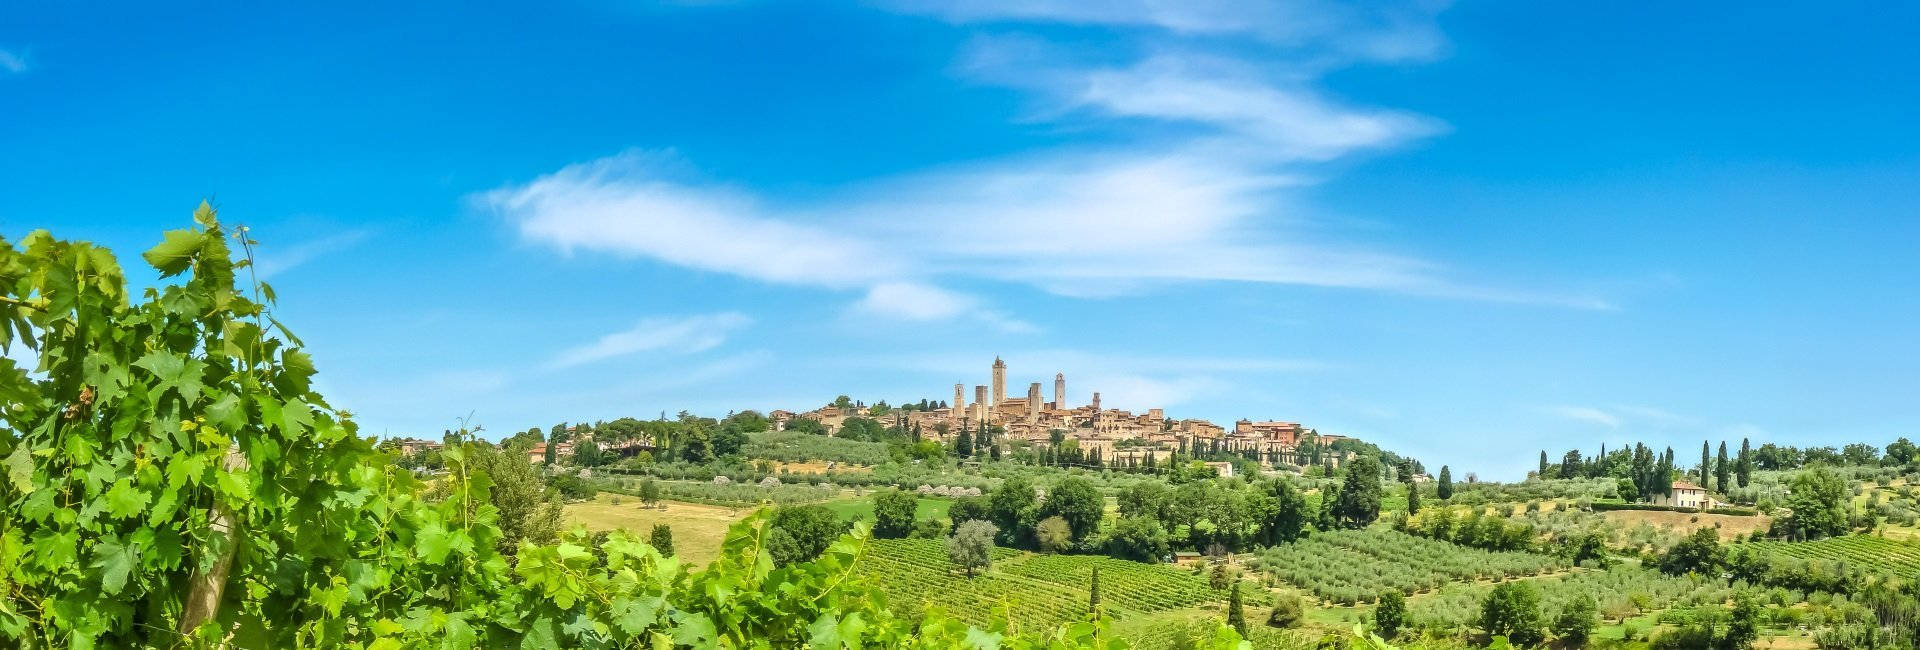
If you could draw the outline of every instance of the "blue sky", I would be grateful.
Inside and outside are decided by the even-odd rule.
[[[435,433],[471,412],[493,435],[570,420],[815,406],[843,393],[867,400],[948,399],[953,383],[984,384],[994,354],[1008,359],[1013,391],[1066,372],[1070,398],[1191,417],[1295,420],[1494,478],[1517,478],[1537,452],[1645,439],[1689,450],[1703,438],[1829,444],[1915,434],[1920,215],[1920,8],[1846,2],[1814,8],[1727,3],[1641,6],[1491,3],[881,1],[689,3],[551,2],[528,8],[429,3],[287,7],[215,2],[177,8],[33,0],[0,8],[0,232],[11,238],[41,228],[110,245],[130,261],[208,196],[265,242],[261,260],[284,303],[279,312],[317,353],[325,391],[373,433]]]

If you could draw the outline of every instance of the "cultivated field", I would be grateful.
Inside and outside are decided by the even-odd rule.
[[[1747,543],[1743,546],[1798,559],[1831,562],[1842,562],[1853,567],[1877,573],[1890,573],[1909,578],[1920,575],[1920,543],[1862,535],[1856,535],[1809,542],[1784,542],[1772,541]]]
[[[645,538],[656,524],[665,523],[672,527],[678,557],[696,567],[703,566],[717,557],[728,526],[747,515],[752,510],[662,500],[660,508],[644,508],[636,497],[601,493],[594,501],[566,505],[566,526],[581,525],[592,531],[613,530],[627,530]],[[616,498],[621,502],[617,506],[612,502]]]
[[[1645,523],[1660,528],[1666,528],[1685,534],[1702,527],[1717,527],[1723,541],[1744,537],[1755,531],[1765,531],[1770,527],[1772,518],[1764,516],[1745,516],[1705,514],[1665,511],[1623,511],[1603,512],[1608,523],[1622,529],[1629,529],[1641,523]]]
[[[1344,604],[1373,601],[1382,594],[1395,590],[1410,594],[1435,589],[1450,582],[1530,576],[1566,568],[1564,559],[1532,553],[1486,551],[1377,528],[1320,533],[1291,544],[1272,547],[1260,552],[1250,564],[1260,570],[1302,588],[1326,602]]]
[[[885,593],[893,606],[935,605],[970,623],[985,625],[994,607],[1006,606],[1011,622],[1019,629],[1038,629],[1077,620],[1088,612],[1090,582],[1093,566],[1099,566],[1103,609],[1121,619],[1224,601],[1227,592],[1211,589],[1205,576],[1168,565],[1138,563],[1097,556],[1040,555],[1007,549],[995,549],[993,567],[971,579],[953,569],[941,540],[904,539],[900,540],[871,540],[857,572]],[[1270,601],[1270,596],[1248,584],[1242,593],[1250,608]]]

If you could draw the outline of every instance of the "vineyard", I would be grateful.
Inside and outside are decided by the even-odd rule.
[[[1671,608],[1720,603],[1730,598],[1734,590],[1719,580],[1697,577],[1672,577],[1650,569],[1617,567],[1606,571],[1578,571],[1565,576],[1546,578],[1532,581],[1540,591],[1543,616],[1552,621],[1577,595],[1586,594],[1594,598],[1604,619],[1615,620]],[[1483,602],[1493,586],[1486,584],[1455,583],[1409,601],[1408,620],[1416,628],[1438,631],[1455,631],[1476,626]]]
[[[755,484],[724,484],[661,481],[659,485],[665,498],[683,502],[732,507],[750,507],[770,502],[779,505],[815,503],[837,498],[840,494],[838,488],[795,485],[762,486]]]
[[[1891,573],[1906,577],[1920,576],[1920,543],[1893,540],[1872,536],[1856,535],[1809,542],[1762,541],[1746,543],[1740,546],[1766,553],[1801,560],[1843,563],[1851,568],[1876,573]]]
[[[1228,597],[1226,591],[1212,589],[1205,577],[1170,565],[1149,564],[1098,556],[1034,555],[1006,563],[999,571],[1072,588],[1085,591],[1095,566],[1100,568],[1102,603],[1138,612],[1151,612],[1190,607],[1206,602],[1223,601]],[[1271,603],[1271,595],[1256,589],[1244,589],[1243,598],[1249,605]]]
[[[1386,530],[1356,530],[1321,533],[1292,544],[1272,547],[1260,552],[1252,562],[1253,567],[1306,590],[1325,601],[1347,605],[1375,600],[1381,594],[1395,590],[1410,594],[1434,590],[1450,582],[1486,579],[1496,580],[1536,575],[1565,568],[1565,560],[1533,553],[1484,551]]]
[[[783,462],[830,461],[870,466],[883,464],[891,460],[888,445],[884,443],[861,441],[796,432],[766,432],[749,435],[749,440],[742,450],[743,455],[749,458],[774,460]]]
[[[1101,595],[1106,611],[1117,616],[1165,611],[1224,601],[1227,593],[1210,589],[1206,578],[1171,566],[1139,563],[1096,556],[1033,555],[1002,548],[993,550],[993,568],[970,579],[952,569],[944,544],[937,540],[871,540],[855,574],[869,579],[874,587],[886,594],[891,607],[908,609],[935,604],[957,619],[983,626],[994,606],[1005,604],[1016,630],[1043,629],[1081,618],[1087,613],[1092,568],[1100,567]],[[1248,589],[1243,593],[1249,606],[1271,601],[1263,592]]]

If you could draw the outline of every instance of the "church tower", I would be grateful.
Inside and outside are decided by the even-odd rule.
[[[992,367],[992,401],[990,406],[996,408],[1002,403],[1006,401],[1005,381],[1006,365],[1002,359],[997,356]]]

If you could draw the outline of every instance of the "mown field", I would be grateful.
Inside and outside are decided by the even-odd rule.
[[[643,507],[638,498],[602,492],[592,501],[565,505],[565,526],[581,525],[592,531],[626,530],[642,536],[648,535],[654,525],[663,523],[672,527],[678,557],[696,566],[703,566],[717,557],[728,527],[751,512],[746,509],[662,500],[661,507],[651,508]]]

